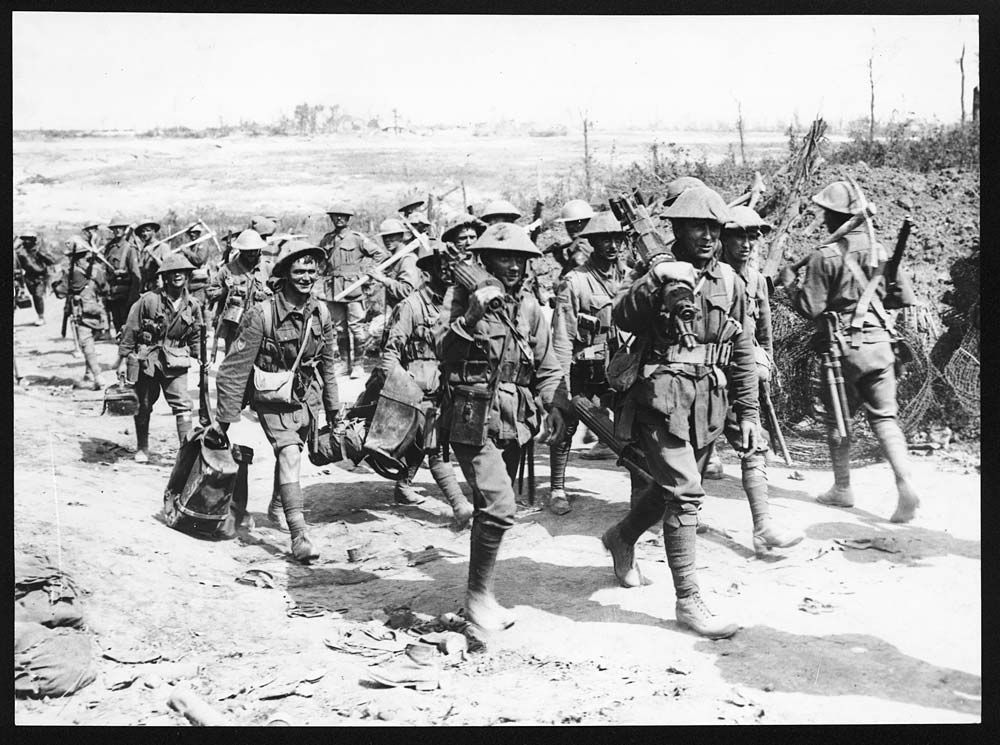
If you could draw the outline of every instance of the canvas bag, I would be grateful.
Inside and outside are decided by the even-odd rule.
[[[253,369],[254,403],[281,404],[290,404],[294,403],[293,388],[296,372],[301,361],[309,331],[313,318],[311,314],[304,326],[298,352],[291,369],[287,371],[266,372],[254,364]],[[262,309],[264,322],[264,332],[266,337],[273,338],[274,334],[273,321],[273,301],[264,304]]]

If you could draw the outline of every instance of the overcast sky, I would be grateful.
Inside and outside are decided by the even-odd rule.
[[[339,105],[357,116],[381,115],[387,122],[394,107],[411,123],[464,123],[508,118],[574,125],[584,109],[601,128],[651,124],[670,126],[734,119],[738,97],[747,122],[789,121],[796,110],[805,123],[817,113],[834,122],[868,115],[868,59],[873,43],[877,118],[915,116],[956,122],[960,114],[958,57],[966,44],[966,110],[971,113],[972,87],[978,84],[978,24],[975,16],[614,16],[486,16],[55,13],[13,12],[13,128],[146,128],[177,125],[199,127],[246,119],[269,122],[303,102]]]

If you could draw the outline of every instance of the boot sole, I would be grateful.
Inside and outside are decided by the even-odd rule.
[[[713,633],[707,633],[699,630],[692,625],[685,621],[677,620],[677,623],[685,629],[702,637],[714,640],[723,639],[731,637],[739,630],[739,626],[734,626],[730,629],[728,627],[719,632]]]

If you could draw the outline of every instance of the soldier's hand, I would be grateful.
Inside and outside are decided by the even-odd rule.
[[[545,430],[540,439],[540,443],[549,442],[560,443],[565,437],[566,431],[566,427],[562,412],[559,408],[553,407],[546,418],[545,425]]]
[[[793,268],[789,265],[785,265],[779,272],[777,276],[776,285],[788,287],[795,281],[797,275]]]
[[[386,284],[388,281],[388,277],[382,271],[378,270],[373,270],[368,274],[372,279],[382,284]]]
[[[467,328],[471,328],[484,316],[489,305],[494,299],[503,297],[504,292],[497,287],[489,284],[488,286],[479,288],[469,296],[469,306],[465,314],[465,324]]]
[[[758,444],[758,427],[757,423],[746,419],[742,419],[739,424],[741,447],[741,457],[756,451]]]

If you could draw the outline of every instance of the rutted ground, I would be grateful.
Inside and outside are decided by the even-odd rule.
[[[100,395],[49,384],[83,375],[82,359],[70,357],[71,341],[58,338],[57,312],[44,327],[29,326],[31,311],[16,312],[13,351],[30,387],[14,391],[15,547],[44,550],[89,591],[84,608],[104,649],[158,654],[200,666],[188,685],[239,724],[262,724],[278,710],[296,724],[686,723],[969,722],[981,720],[980,481],[978,473],[944,457],[914,459],[925,503],[908,526],[887,523],[895,501],[891,472],[883,462],[855,470],[858,508],[840,511],[815,504],[810,496],[828,485],[829,472],[801,469],[805,480],[791,480],[785,466],[771,466],[773,514],[808,536],[779,560],[753,559],[750,518],[731,451],[724,451],[726,479],[711,483],[702,516],[713,529],[698,538],[700,580],[709,605],[738,619],[744,628],[731,640],[708,642],[682,630],[674,622],[669,573],[657,533],[646,534],[636,550],[652,586],[628,590],[618,588],[597,536],[628,507],[627,477],[610,463],[571,459],[567,481],[578,497],[569,516],[524,511],[502,546],[497,587],[499,599],[517,610],[519,622],[482,651],[445,670],[444,688],[430,692],[380,689],[364,684],[366,658],[332,650],[323,641],[400,605],[432,616],[461,608],[469,537],[448,528],[448,511],[425,470],[417,478],[431,499],[416,508],[393,505],[390,484],[371,474],[303,465],[307,518],[323,558],[309,569],[287,558],[287,537],[271,529],[262,515],[270,493],[272,455],[252,415],[232,427],[232,438],[255,449],[250,506],[260,525],[242,538],[224,543],[198,539],[167,528],[157,516],[176,438],[169,409],[160,401],[151,424],[151,447],[164,455],[147,466],[131,462],[131,418],[100,416]],[[166,687],[111,690],[124,665],[101,658],[97,682],[63,701],[16,701],[17,723],[173,724],[185,721],[166,708]],[[285,698],[262,700],[254,689],[271,679],[316,677],[323,677]],[[432,545],[458,555],[408,568],[406,554]],[[235,582],[249,568],[267,569],[276,580],[273,590]],[[548,486],[544,446],[536,462],[542,494]],[[358,545],[367,558],[360,564],[347,563],[346,548]],[[342,379],[342,398],[350,401],[361,383]],[[114,358],[113,345],[97,346],[106,368]],[[295,607],[313,609],[314,617],[288,616]]]

